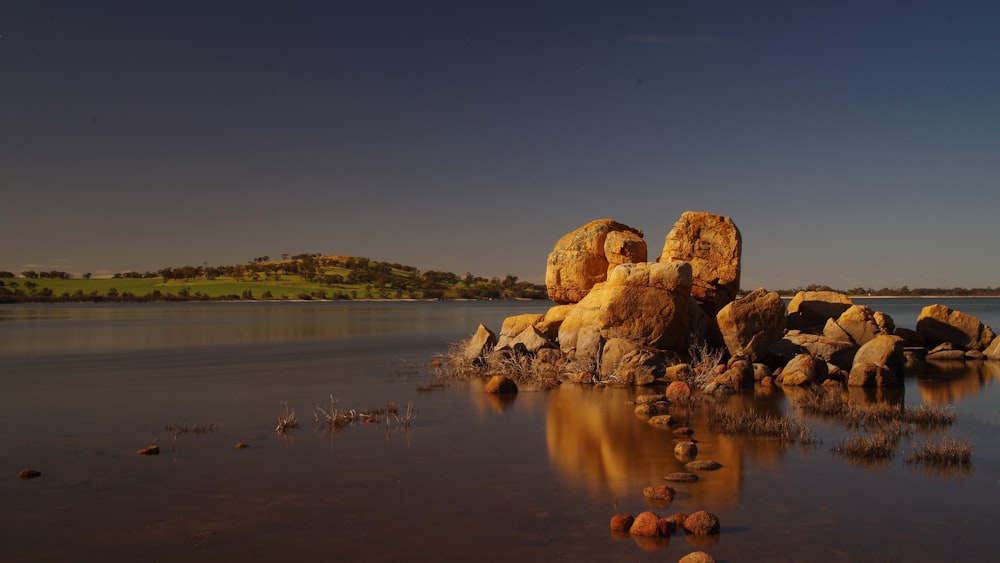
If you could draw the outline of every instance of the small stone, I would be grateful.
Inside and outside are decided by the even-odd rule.
[[[698,451],[696,444],[692,441],[683,441],[675,444],[674,451],[675,455],[690,457],[697,455]]]
[[[682,426],[673,430],[672,433],[677,436],[688,436],[692,435],[695,431],[691,428],[686,426]]]
[[[656,415],[651,417],[646,422],[651,425],[662,426],[668,426],[672,419],[671,415],[667,414],[660,415]]]
[[[697,551],[688,554],[679,559],[678,563],[714,563],[717,561],[710,555],[703,551]]]
[[[155,445],[151,445],[141,449],[137,450],[136,454],[145,456],[158,455],[160,452],[159,446]]]
[[[37,478],[41,476],[41,472],[37,470],[33,469],[23,469],[18,474],[18,478],[23,480],[27,480]]]
[[[696,460],[685,464],[685,468],[691,470],[715,470],[721,468],[722,466],[719,462],[712,460]]]
[[[670,534],[670,525],[667,520],[658,516],[654,512],[647,511],[636,516],[629,530],[630,534],[638,536],[665,536]]]
[[[681,513],[677,513],[667,517],[666,520],[672,524],[676,527],[682,527],[684,522],[688,518],[687,514]]]
[[[664,480],[675,482],[695,482],[699,480],[698,476],[694,474],[686,472],[676,472],[664,476]]]
[[[638,404],[634,409],[634,414],[642,416],[650,416],[655,415],[659,412],[656,404]]]
[[[683,526],[688,533],[700,535],[715,534],[719,533],[720,529],[720,522],[717,516],[706,511],[698,511],[688,516],[685,520]]]
[[[236,449],[244,449],[249,447],[249,445],[245,443],[241,442],[237,442],[234,447]]]
[[[630,529],[634,521],[634,517],[629,514],[619,513],[621,514],[616,514],[611,518],[610,525],[611,531],[616,532],[628,532]]]
[[[675,494],[675,490],[669,486],[663,485],[647,486],[643,490],[643,496],[648,499],[652,500],[672,502]]]

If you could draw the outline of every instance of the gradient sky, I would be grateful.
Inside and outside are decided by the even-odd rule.
[[[1000,201],[1000,4],[995,1],[808,2],[684,1],[600,2],[352,1],[306,2],[56,2],[12,0],[0,4],[0,270],[52,269],[97,275],[187,265],[244,263],[258,256],[305,253],[348,254],[436,270],[543,281],[547,254],[562,235],[594,219],[609,217],[644,230],[651,261],[661,253],[664,237],[683,211],[698,209],[732,217],[743,235],[743,288],[793,288],[815,283],[839,287],[1000,287],[1000,252],[996,229]]]

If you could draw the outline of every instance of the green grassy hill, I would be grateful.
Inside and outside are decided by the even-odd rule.
[[[240,300],[381,299],[489,299],[546,298],[545,286],[521,281],[515,276],[488,279],[468,274],[462,278],[453,273],[432,271],[421,272],[414,267],[350,256],[305,254],[279,260],[262,257],[250,262],[233,266],[164,268],[155,272],[122,272],[111,278],[74,278],[63,272],[22,272],[19,277],[10,272],[0,272],[0,302],[143,301],[172,301],[235,299]]]

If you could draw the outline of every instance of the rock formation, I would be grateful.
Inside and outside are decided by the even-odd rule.
[[[709,213],[688,211],[683,214],[666,237],[659,262],[681,261],[691,263],[693,279],[692,294],[706,313],[713,316],[723,307],[735,298],[740,288],[742,238],[739,230],[730,218]]]
[[[545,278],[549,298],[559,304],[577,303],[585,297],[594,285],[607,279],[611,264],[618,265],[628,260],[645,261],[646,252],[642,231],[610,219],[592,221],[565,235],[557,242],[548,257]],[[612,236],[610,244],[607,237],[612,233],[620,233]]]
[[[700,212],[685,212],[669,232],[658,262],[647,262],[642,231],[610,219],[594,220],[560,238],[547,260],[546,278],[548,294],[557,304],[543,314],[514,315],[504,321],[498,336],[481,324],[465,350],[465,358],[485,366],[493,364],[530,370],[555,386],[560,381],[644,385],[657,382],[670,383],[662,401],[685,401],[698,392],[738,392],[743,388],[780,383],[791,393],[794,386],[809,385],[864,387],[901,386],[907,361],[1000,359],[1000,337],[977,319],[939,304],[921,311],[916,330],[897,328],[892,318],[834,291],[801,291],[786,306],[778,294],[760,287],[738,299],[742,238],[731,218]],[[635,407],[650,417],[662,414],[656,401]],[[492,391],[509,392],[512,381],[501,386],[498,379],[488,386]]]

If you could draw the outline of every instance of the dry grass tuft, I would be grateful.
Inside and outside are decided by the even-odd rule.
[[[832,452],[857,460],[864,459],[869,460],[892,459],[902,434],[898,429],[882,429],[869,434],[862,435],[858,434],[844,440],[831,448]]]
[[[340,429],[356,423],[369,424],[384,422],[388,428],[392,421],[407,429],[417,417],[411,401],[407,405],[406,411],[401,417],[399,406],[393,402],[389,402],[383,407],[358,410],[354,409],[343,409],[337,408],[337,401],[331,393],[327,407],[317,407],[314,411],[314,424],[319,427],[323,422],[328,429]]]
[[[809,427],[803,425],[795,419],[785,416],[780,417],[752,409],[736,412],[723,408],[715,408],[709,415],[709,423],[712,430],[723,434],[745,436],[755,436],[768,438],[786,442],[800,442],[804,444],[816,444],[820,440]]]
[[[290,410],[286,402],[282,401],[282,412],[279,414],[277,424],[275,430],[278,434],[285,435],[288,431],[293,430],[298,427],[298,423],[295,419],[295,414],[294,410]]]
[[[911,463],[919,463],[946,466],[970,466],[974,449],[971,443],[945,437],[938,443],[927,442],[915,445],[913,453],[907,461]]]

